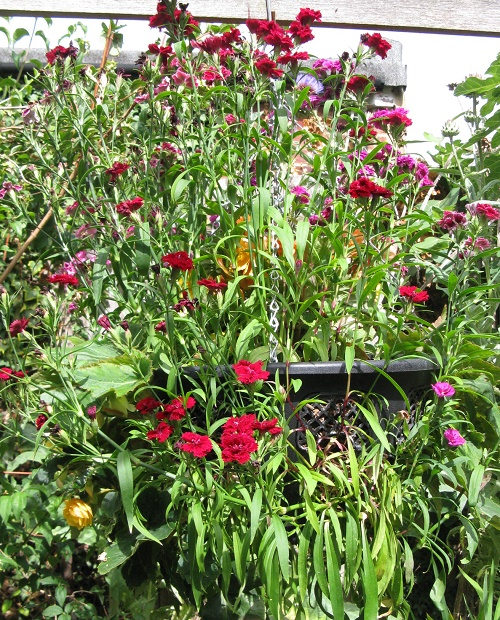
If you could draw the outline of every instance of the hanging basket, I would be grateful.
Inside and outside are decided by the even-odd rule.
[[[375,438],[373,430],[362,410],[375,411],[382,430],[398,416],[402,423],[392,429],[391,443],[397,443],[403,439],[402,427],[404,419],[411,426],[426,400],[437,365],[429,360],[417,358],[393,361],[388,364],[379,360],[354,363],[350,378],[344,362],[279,363],[269,364],[267,368],[271,373],[271,378],[278,373],[281,385],[293,380],[301,380],[301,385],[297,392],[291,392],[291,399],[287,406],[291,415],[290,424],[292,429],[291,442],[299,452],[307,451],[306,431],[310,430],[319,448],[324,450],[345,448],[348,436],[355,450],[360,450],[370,437]]]

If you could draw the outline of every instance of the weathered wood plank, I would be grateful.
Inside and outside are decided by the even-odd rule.
[[[410,0],[322,0],[313,2],[305,0],[269,0],[278,21],[290,22],[303,5],[323,11],[323,26],[371,28],[390,30],[455,33],[500,36],[500,2],[495,0]],[[79,0],[75,3],[67,0],[1,0],[0,15],[15,15],[81,17],[104,17],[145,19],[156,12],[156,0]],[[267,13],[266,0],[225,0],[191,0],[189,9],[197,20],[212,22],[220,21],[240,23],[249,17],[266,19]]]

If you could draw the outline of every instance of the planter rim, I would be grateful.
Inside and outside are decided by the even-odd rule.
[[[418,357],[393,360],[387,363],[383,360],[354,361],[352,369],[352,375],[378,375],[382,371],[389,373],[417,373],[434,371],[438,370],[438,364],[434,360]],[[273,375],[277,372],[281,375],[288,373],[289,377],[309,375],[347,375],[346,365],[344,361],[320,362],[314,362],[268,363],[265,368]],[[181,371],[189,376],[196,376],[203,370],[204,366],[184,366]],[[216,367],[217,374],[223,375],[230,369],[231,365]]]
[[[380,360],[354,361],[352,369],[352,374],[378,374],[380,370],[390,373],[407,372],[420,372],[437,370],[438,366],[436,362],[428,359],[420,358],[407,358],[387,362]],[[280,374],[284,374],[288,371],[289,376],[300,375],[334,375],[347,374],[346,365],[344,361],[336,361],[332,362],[295,362],[287,364],[285,363],[271,363],[267,365],[267,370],[274,374],[277,370]]]

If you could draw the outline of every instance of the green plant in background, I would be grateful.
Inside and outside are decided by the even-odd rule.
[[[29,230],[44,223],[30,250],[34,261],[5,273],[1,309],[9,355],[0,371],[2,395],[8,406],[2,457],[9,472],[28,466],[32,475],[10,474],[0,501],[4,522],[1,535],[10,545],[3,563],[10,583],[20,585],[8,600],[29,614],[39,605],[46,617],[178,617],[195,612],[206,618],[413,618],[457,616],[493,617],[498,594],[494,579],[498,541],[498,329],[494,316],[499,303],[498,224],[500,212],[492,202],[495,174],[471,193],[478,164],[454,143],[437,154],[457,167],[443,172],[458,188],[442,201],[430,201],[427,165],[404,152],[404,129],[411,122],[405,109],[365,111],[372,83],[358,68],[366,57],[386,55],[390,45],[377,34],[364,36],[353,56],[307,64],[298,44],[308,40],[319,12],[304,8],[287,30],[264,20],[248,20],[249,38],[231,26],[213,26],[203,33],[189,12],[162,1],[150,23],[166,32],[141,59],[139,79],[129,79],[110,62],[98,69],[81,64],[82,48],[58,46],[47,53],[48,66],[37,74],[21,117],[3,117],[20,129],[19,151],[2,156],[8,164],[1,203],[4,215]],[[374,401],[347,388],[342,405],[342,429],[325,442],[307,431],[305,451],[296,449],[296,413],[303,405],[320,408],[320,399],[298,404],[299,381],[265,369],[267,362],[343,360],[349,371],[355,362],[420,356],[435,359],[437,380],[416,411],[405,410],[384,422]],[[93,588],[64,576],[43,584],[23,562],[28,553],[38,565],[53,566],[56,559],[85,565],[96,581]],[[18,278],[37,277],[40,305],[36,313],[19,306]],[[467,210],[452,211],[461,186],[469,190]],[[49,593],[42,603],[29,598],[42,584]],[[107,52],[118,32],[113,22],[107,31]],[[354,420],[344,414],[353,403],[357,408]]]

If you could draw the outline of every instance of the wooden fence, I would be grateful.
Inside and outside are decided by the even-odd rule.
[[[217,0],[191,0],[189,10],[199,21],[243,23],[248,17],[265,19],[271,11],[278,21],[288,22],[293,20],[299,9],[305,5],[322,11],[324,27],[355,27],[370,29],[428,32],[500,36],[500,0],[301,0]],[[156,0],[80,0],[73,2],[66,0],[0,0],[0,15],[67,17],[146,19],[156,12]]]

